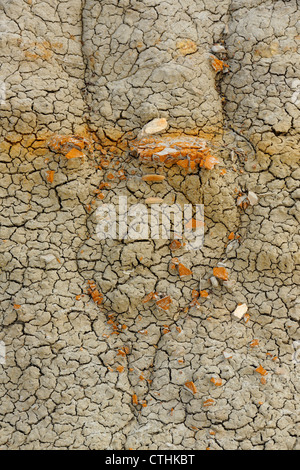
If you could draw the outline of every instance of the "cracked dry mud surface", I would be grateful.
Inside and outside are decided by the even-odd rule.
[[[224,0],[217,2],[210,0],[124,0],[0,1],[0,92],[1,131],[0,152],[1,242],[0,247],[1,287],[1,344],[7,354],[0,364],[0,449],[229,449],[299,450],[300,335],[299,324],[299,117],[300,95],[299,62],[299,3],[295,0]],[[205,235],[202,250],[170,249],[171,240],[100,240],[96,233],[96,209],[103,203],[116,204],[120,195],[128,197],[128,204],[142,203],[149,197],[160,197],[168,204],[204,204]],[[220,163],[210,170],[198,167],[190,173],[177,165],[145,164],[130,151],[126,141],[136,137],[145,124],[155,118],[166,118],[170,127],[158,138],[176,134],[206,138]],[[65,155],[48,147],[52,135],[81,136],[94,142],[94,150],[81,158],[67,159]],[[153,290],[172,297],[170,310],[158,309],[154,301],[142,301]],[[230,66],[217,73],[212,66],[211,47],[218,42],[227,50],[213,54]],[[223,262],[230,280],[212,285],[213,268]],[[258,196],[258,204],[241,208],[237,199],[250,190]],[[193,274],[182,279],[169,263],[176,256]],[[145,173],[158,173],[167,177],[161,182],[149,183],[141,178]],[[248,315],[239,320],[232,314],[239,303],[248,305]],[[89,295],[93,289],[104,295],[100,306]],[[194,290],[209,293],[193,302]],[[186,388],[186,382],[193,382],[195,394]]]

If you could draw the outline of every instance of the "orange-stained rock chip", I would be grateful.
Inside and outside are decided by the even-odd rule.
[[[213,68],[216,72],[221,71],[226,67],[228,68],[229,66],[221,60],[215,57],[214,57],[212,62],[211,64]]]
[[[213,274],[215,277],[220,279],[226,281],[228,280],[229,276],[228,272],[225,267],[217,267],[213,268]]]
[[[199,297],[199,292],[195,289],[193,289],[192,292],[192,298],[194,299]]]
[[[132,402],[134,405],[138,405],[138,399],[136,394],[133,394],[132,397]]]
[[[167,296],[161,299],[156,301],[156,305],[163,310],[165,310],[165,311],[169,309],[172,302],[172,300],[170,296]]]
[[[198,393],[197,392],[197,389],[195,385],[192,381],[189,381],[185,382],[184,386],[186,389],[194,394]]]
[[[179,160],[175,163],[183,168],[188,168],[189,166],[189,162],[186,158],[185,160]]]
[[[103,294],[98,291],[98,290],[93,287],[92,287],[88,289],[88,294],[90,294],[94,302],[98,305],[100,305],[103,301]]]
[[[193,274],[191,270],[186,267],[181,263],[178,264],[178,268],[179,276],[181,277],[188,276]]]
[[[233,240],[235,236],[234,232],[231,232],[228,237],[229,240]]]
[[[120,373],[122,373],[124,370],[124,366],[119,365],[119,366],[116,367],[116,370]]]
[[[126,355],[125,351],[121,349],[118,349],[117,357],[119,355],[121,355],[123,357],[127,356]]]
[[[269,373],[260,365],[259,367],[255,369],[256,371],[257,372],[263,376],[265,376]]]
[[[259,340],[257,339],[253,339],[255,340],[252,340],[251,344],[250,342],[250,347],[252,348],[259,345]]]
[[[80,158],[84,157],[84,153],[79,150],[75,148],[73,148],[66,154],[66,158],[69,159],[76,158],[80,157]]]
[[[205,168],[210,170],[214,168],[213,167],[219,163],[219,160],[215,157],[211,155],[207,155],[200,164],[200,166],[204,166]]]
[[[205,290],[201,290],[200,292],[200,296],[205,298],[209,296],[208,292]]]
[[[13,308],[14,306],[14,309],[18,309],[22,306],[18,304],[14,304]]]
[[[157,182],[163,181],[165,178],[165,176],[156,174],[146,174],[148,175],[143,175],[142,178],[144,181]]]

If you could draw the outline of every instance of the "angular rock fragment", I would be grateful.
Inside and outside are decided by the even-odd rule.
[[[181,277],[188,276],[192,274],[192,271],[186,267],[181,263],[178,264],[178,268],[179,276]]]
[[[251,206],[256,205],[258,202],[258,197],[254,192],[250,191],[249,190],[247,198]]]
[[[231,353],[224,351],[223,350],[223,355],[225,359],[231,359],[232,357],[232,353]]]
[[[213,273],[214,277],[215,277],[224,281],[227,281],[229,276],[228,272],[226,268],[222,266],[218,266],[218,267],[213,268]]]
[[[172,300],[170,296],[167,296],[161,299],[156,302],[157,307],[159,307],[161,309],[166,311],[169,310],[170,306],[172,302]]]
[[[260,374],[260,375],[265,376],[269,373],[260,365],[259,367],[254,370]]]
[[[217,53],[226,53],[226,50],[224,46],[219,43],[216,43],[212,46],[211,50],[212,52]]]
[[[240,305],[234,310],[233,314],[236,318],[241,319],[246,313],[248,309],[248,307],[245,303]]]
[[[217,286],[218,288],[219,284],[217,278],[214,276],[213,275],[210,279],[212,286],[216,288]]]

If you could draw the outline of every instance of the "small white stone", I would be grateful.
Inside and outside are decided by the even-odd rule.
[[[225,359],[229,359],[232,358],[232,353],[231,353],[224,351],[223,350],[223,355]]]
[[[226,249],[226,254],[230,253],[232,251],[236,250],[238,248],[239,244],[238,240],[232,240],[228,245]]]
[[[218,43],[217,43],[213,45],[211,49],[213,51],[211,52],[218,53],[225,53],[226,51],[226,50],[224,46]]]
[[[142,134],[145,135],[149,135],[158,133],[163,131],[167,128],[168,124],[166,119],[164,118],[155,118],[144,126],[142,130]]]
[[[46,262],[44,263],[49,263],[55,259],[55,256],[52,254],[48,254],[46,255],[41,255],[40,259]]]
[[[218,281],[216,277],[212,276],[210,279],[211,283],[213,287],[218,287],[219,285]]]
[[[258,197],[254,192],[250,191],[249,191],[247,196],[249,201],[250,205],[252,205],[252,206],[257,204],[258,202]]]
[[[236,318],[240,319],[244,316],[248,309],[248,307],[245,303],[238,306],[233,313],[233,314]]]

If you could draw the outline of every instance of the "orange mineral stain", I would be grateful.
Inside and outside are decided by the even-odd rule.
[[[222,386],[222,379],[217,377],[212,377],[210,380],[214,385],[218,387],[221,386]]]
[[[208,407],[214,404],[215,401],[211,398],[208,399],[203,402],[203,406],[206,407]]]
[[[259,340],[257,339],[256,339],[252,340],[252,342],[250,343],[250,347],[253,348],[259,345]]]
[[[47,181],[51,183],[53,182],[55,171],[53,170],[49,170],[45,173],[47,173]]]

